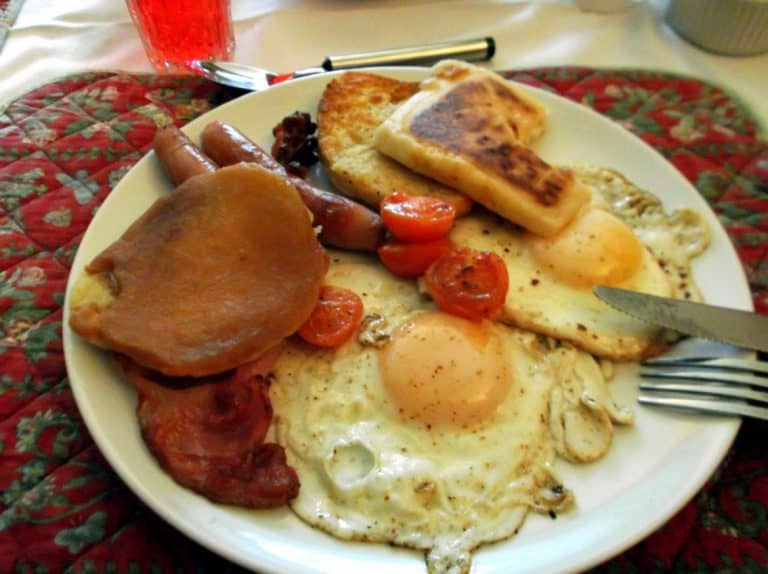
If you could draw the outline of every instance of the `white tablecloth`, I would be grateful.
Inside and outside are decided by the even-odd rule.
[[[232,0],[237,61],[283,71],[318,65],[324,56],[456,39],[492,36],[497,40],[498,51],[490,66],[500,69],[572,64],[601,67],[635,67],[683,73],[713,81],[741,97],[768,126],[768,55],[735,59],[709,54],[684,42],[663,23],[664,0],[641,1],[622,13],[602,14],[583,12],[571,2],[541,2],[430,0],[266,0],[260,1]],[[20,94],[63,75],[86,70],[152,71],[123,1],[119,0],[26,0],[4,46],[0,50],[0,108]]]

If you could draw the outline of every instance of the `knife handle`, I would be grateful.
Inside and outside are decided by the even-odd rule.
[[[330,71],[373,66],[400,65],[430,65],[442,59],[451,58],[467,61],[483,61],[491,59],[495,53],[495,41],[491,36],[479,39],[444,42],[393,49],[360,53],[341,56],[329,56],[322,62],[322,68],[326,71]]]

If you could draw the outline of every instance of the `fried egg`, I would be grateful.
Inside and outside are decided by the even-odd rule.
[[[614,360],[632,360],[660,353],[668,344],[668,337],[659,329],[611,308],[591,293],[595,285],[608,285],[666,297],[699,298],[690,269],[690,260],[704,249],[710,240],[704,221],[694,211],[682,210],[666,214],[657,198],[633,185],[614,171],[596,168],[580,168],[575,171],[583,183],[592,189],[592,202],[555,236],[543,238],[521,229],[489,213],[474,214],[457,222],[450,235],[455,244],[496,252],[505,262],[509,276],[509,289],[502,314],[504,322],[571,343],[593,354]]]
[[[605,168],[582,166],[576,169],[580,180],[595,192],[594,201],[599,202],[627,224],[639,240],[653,255],[667,276],[673,297],[701,302],[703,298],[695,282],[691,267],[691,261],[706,250],[711,240],[710,230],[703,219],[696,211],[686,208],[665,212],[662,202],[656,196],[637,187],[616,171]]]
[[[481,544],[507,538],[517,533],[528,512],[561,512],[571,506],[573,496],[549,467],[557,455],[576,461],[596,460],[610,448],[614,422],[631,423],[632,414],[613,405],[602,369],[593,357],[566,344],[497,323],[475,322],[443,313],[419,292],[416,282],[394,277],[374,259],[358,255],[333,253],[326,282],[355,291],[364,301],[365,317],[357,336],[335,350],[316,349],[298,340],[290,340],[274,367],[270,393],[275,414],[274,429],[277,441],[285,447],[289,464],[297,470],[303,486],[290,507],[304,521],[342,539],[387,543],[423,550],[430,573],[468,572],[472,550]]]

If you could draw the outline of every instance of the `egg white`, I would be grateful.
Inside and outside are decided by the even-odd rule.
[[[711,233],[705,221],[700,214],[690,208],[681,208],[666,212],[662,203],[655,195],[636,186],[615,170],[591,166],[578,166],[575,171],[582,182],[593,190],[593,201],[602,208],[607,209],[624,221],[658,262],[668,279],[673,297],[697,301],[704,300],[696,283],[690,263],[710,245]]]
[[[592,357],[568,345],[499,324],[485,324],[501,344],[509,387],[495,412],[472,424],[429,424],[402,414],[381,378],[381,358],[398,327],[424,313],[434,313],[434,305],[420,294],[414,282],[395,278],[376,261],[363,256],[334,253],[326,282],[354,290],[363,299],[367,319],[358,336],[336,350],[319,350],[294,339],[287,344],[274,370],[270,393],[274,410],[276,439],[285,447],[289,463],[297,470],[302,484],[300,494],[290,505],[302,520],[340,538],[387,543],[425,550],[429,572],[468,572],[472,550],[482,543],[508,538],[518,531],[528,511],[559,512],[568,508],[573,498],[549,467],[558,454],[572,460],[595,460],[609,449],[615,422],[631,422],[632,414],[613,406],[601,368]]]

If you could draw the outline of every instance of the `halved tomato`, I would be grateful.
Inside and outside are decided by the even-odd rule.
[[[455,207],[445,200],[430,196],[410,196],[400,192],[394,192],[381,201],[380,214],[385,226],[393,236],[402,241],[413,242],[423,242],[437,239],[447,234],[453,224],[456,214]]]
[[[427,289],[439,308],[449,313],[471,319],[496,319],[500,314],[505,301],[509,283],[507,269],[502,259],[494,253],[478,251],[465,247],[452,250],[438,258],[427,270],[424,276]]]
[[[317,304],[310,316],[297,332],[300,337],[312,345],[323,347],[338,347],[349,339],[354,333],[362,318],[364,306],[361,299],[357,294],[345,288],[326,285],[321,288]]]
[[[451,249],[452,245],[449,239],[444,236],[438,239],[426,242],[414,243],[407,243],[393,240],[387,241],[377,250],[380,260],[393,274],[404,277],[420,277],[436,259]]]

